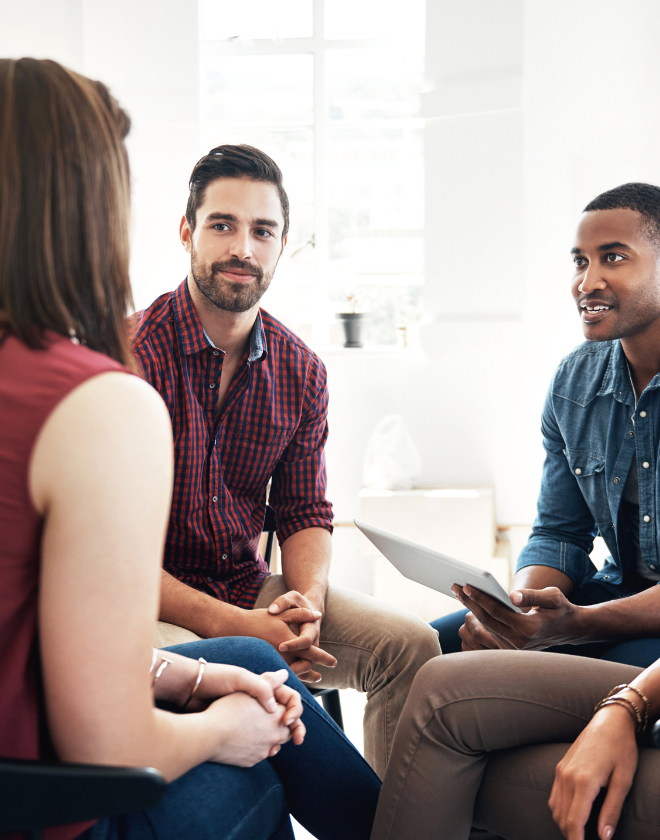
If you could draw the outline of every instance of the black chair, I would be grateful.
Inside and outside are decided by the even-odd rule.
[[[341,729],[344,730],[343,719],[339,691],[336,689],[316,689],[308,686],[311,693],[321,699],[321,702],[326,712]],[[276,526],[275,514],[273,509],[267,505],[263,528],[263,532],[267,534],[267,539],[266,548],[264,554],[264,559],[269,567],[273,549]]]
[[[162,775],[152,768],[134,768],[73,764],[61,764],[22,760],[0,759],[0,832],[25,832],[29,840],[40,840],[43,828],[137,812],[155,807],[165,795],[167,785]]]

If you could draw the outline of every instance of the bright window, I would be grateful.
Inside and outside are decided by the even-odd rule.
[[[369,342],[378,345],[396,344],[396,328],[419,320],[423,269],[423,130],[418,114],[424,63],[424,0],[408,0],[402,15],[400,3],[389,0],[252,0],[248,4],[226,0],[200,0],[203,148],[208,149],[224,143],[248,143],[267,151],[281,167],[291,204],[291,228],[288,245],[263,305],[318,350],[340,341],[334,312],[348,309],[347,298],[357,296],[361,310],[370,312]]]

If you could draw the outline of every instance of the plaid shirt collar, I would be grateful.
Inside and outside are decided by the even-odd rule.
[[[215,346],[207,336],[197,313],[190,295],[186,278],[177,289],[173,296],[173,307],[176,326],[181,348],[186,356],[192,355],[204,350],[211,346]],[[257,317],[250,334],[248,362],[252,363],[264,360],[268,354],[266,338],[263,328],[261,313],[258,309]]]

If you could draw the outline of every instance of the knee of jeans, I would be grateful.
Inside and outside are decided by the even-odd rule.
[[[272,646],[272,645],[264,640],[252,637],[234,637],[233,640],[237,646],[240,646],[240,654],[245,663],[244,667],[259,673],[267,671],[275,671],[288,667],[282,657]]]

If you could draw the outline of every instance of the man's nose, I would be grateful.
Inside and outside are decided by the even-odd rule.
[[[249,230],[237,230],[232,240],[231,245],[232,256],[234,256],[242,260],[246,260],[251,259],[252,253]]]
[[[601,277],[597,266],[589,265],[585,273],[581,282],[578,287],[578,291],[582,294],[591,294],[592,292],[602,290],[606,288],[606,281]]]

